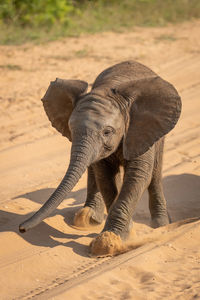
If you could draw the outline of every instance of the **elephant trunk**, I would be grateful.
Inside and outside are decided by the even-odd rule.
[[[64,177],[61,182],[57,188],[44,205],[30,218],[21,224],[20,223],[19,230],[21,232],[25,232],[39,224],[42,220],[49,216],[58,206],[64,199],[68,193],[72,190],[83,174],[87,168],[94,160],[94,149],[92,149],[92,141],[87,137],[72,143],[71,156],[69,166],[67,171]]]

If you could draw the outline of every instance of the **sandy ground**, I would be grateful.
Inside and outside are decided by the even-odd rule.
[[[197,218],[190,221],[179,221],[200,216],[200,158],[199,154],[200,138],[200,21],[163,28],[138,28],[126,33],[104,33],[76,38],[69,38],[43,45],[0,46],[0,170],[1,174],[0,187],[0,299],[154,299],[200,299],[200,222]],[[57,77],[66,78],[83,79],[91,84],[100,71],[111,65],[129,59],[134,59],[145,64],[175,85],[183,100],[183,109],[180,121],[174,130],[169,134],[166,142],[163,175],[164,188],[170,215],[173,223],[169,226],[154,230],[149,227],[149,213],[146,193],[138,206],[134,218],[137,235],[136,240],[144,241],[144,245],[125,254],[112,258],[95,259],[88,256],[88,245],[102,227],[93,228],[89,231],[80,231],[71,227],[73,215],[83,204],[86,193],[86,174],[82,177],[79,183],[54,214],[33,230],[22,235],[18,231],[18,224],[44,203],[59,183],[69,163],[70,143],[53,129],[47,119],[40,100],[50,82]]]

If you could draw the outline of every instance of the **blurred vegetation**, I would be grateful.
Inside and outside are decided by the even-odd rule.
[[[200,17],[200,0],[106,0],[15,0],[0,0],[0,44],[20,44],[29,41],[45,42],[51,40],[64,36],[77,36],[85,32],[93,33],[101,31],[119,31],[136,26],[163,26],[170,22],[179,22]]]

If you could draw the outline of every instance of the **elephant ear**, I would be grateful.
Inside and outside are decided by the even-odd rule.
[[[130,82],[120,86],[118,89],[118,93],[123,97],[129,107],[129,123],[125,134],[123,148],[123,152],[125,159],[130,160],[144,153],[158,140],[172,129],[178,121],[181,110],[181,100],[177,92],[173,86],[159,77],[155,76],[150,78],[142,79]]]
[[[68,126],[68,122],[73,109],[77,101],[84,92],[86,92],[88,85],[86,82],[78,80],[66,80],[57,78],[55,81],[51,82],[44,96],[41,100],[42,100],[45,111],[53,127],[57,129],[62,135],[66,137],[71,141],[71,136],[70,131]]]

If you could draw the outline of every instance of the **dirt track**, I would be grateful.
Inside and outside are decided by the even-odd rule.
[[[200,39],[200,21],[196,22],[162,28],[139,28],[127,33],[105,33],[77,38],[70,38],[44,45],[37,46],[27,45],[17,47],[7,46],[0,46],[0,66],[1,70],[0,89],[0,168],[1,172],[0,197],[0,299],[28,299],[34,297],[41,299],[109,299],[200,299],[200,221],[152,231],[149,226],[149,215],[147,207],[147,198],[145,194],[137,209],[135,216],[137,234],[141,237],[153,234],[159,238],[154,242],[148,242],[141,248],[115,258],[96,259],[88,257],[88,244],[101,227],[86,232],[77,230],[71,227],[73,216],[85,200],[86,176],[84,175],[69,197],[60,205],[53,216],[31,231],[22,235],[18,233],[18,224],[44,203],[60,181],[69,163],[70,143],[53,129],[47,119],[40,100],[50,82],[57,77],[83,79],[91,84],[100,71],[111,65],[124,60],[133,59],[145,64],[150,67],[165,79],[174,84],[182,97],[183,107],[181,118],[177,126],[169,135],[166,143],[163,175],[164,186],[170,215],[173,222],[193,217],[200,217],[200,158],[199,154],[200,138]]]

